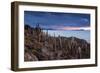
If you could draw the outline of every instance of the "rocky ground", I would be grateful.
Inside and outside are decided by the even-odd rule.
[[[43,32],[41,28],[38,26],[35,28],[30,27],[29,25],[25,25],[24,29],[25,27],[24,37],[25,35],[24,40],[25,40],[24,43],[25,50],[24,55],[24,61],[37,61],[52,60],[56,60],[71,59],[85,59],[90,58],[90,44],[87,42],[85,40],[74,37],[65,37],[59,36],[57,37],[48,35],[48,31],[47,33]]]

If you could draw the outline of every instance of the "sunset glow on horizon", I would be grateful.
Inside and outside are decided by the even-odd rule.
[[[90,30],[90,27],[65,27],[61,28],[57,28],[55,29],[62,30]]]

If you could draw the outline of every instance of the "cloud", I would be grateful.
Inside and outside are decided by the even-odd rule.
[[[55,28],[55,30],[90,30],[90,27],[62,27],[60,28]]]
[[[47,27],[48,28],[52,27],[53,26],[59,26],[58,28],[60,28],[60,25],[61,23],[61,26],[76,27],[86,27],[90,26],[90,14],[86,14],[72,13],[64,13],[50,12],[45,12],[31,11],[25,11],[24,14],[24,23],[27,24],[31,25],[32,26],[36,26],[37,23],[40,23],[41,25],[42,27],[42,25]],[[75,28],[74,28],[72,29],[77,29]]]

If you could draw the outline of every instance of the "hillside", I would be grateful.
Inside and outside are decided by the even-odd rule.
[[[90,58],[90,44],[87,42],[85,40],[74,37],[67,37],[57,36],[59,37],[51,36],[47,33],[49,32],[43,32],[43,30],[38,26],[34,28],[29,26],[30,25],[25,25],[24,30],[25,28],[24,37],[24,41],[25,39],[24,44],[25,49],[24,56],[24,61],[37,61],[52,60],[56,60],[71,59],[85,59]]]

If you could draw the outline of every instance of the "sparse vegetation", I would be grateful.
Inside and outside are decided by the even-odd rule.
[[[49,35],[47,31],[47,33],[43,32],[43,30],[38,26],[35,27],[35,28],[28,26],[30,25],[25,25],[24,40],[25,38],[24,45],[25,49],[24,56],[24,61],[37,61],[52,60],[56,60],[71,59],[85,59],[90,58],[90,43],[86,42],[85,40],[74,37],[63,37],[59,35],[58,37],[52,36]]]

